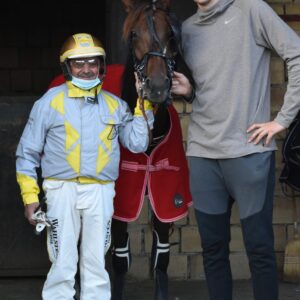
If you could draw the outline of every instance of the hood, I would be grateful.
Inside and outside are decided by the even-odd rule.
[[[212,23],[214,22],[216,17],[227,9],[234,1],[235,0],[219,0],[217,3],[207,10],[205,11],[198,9],[197,13],[198,17],[195,23],[198,24],[207,24]]]

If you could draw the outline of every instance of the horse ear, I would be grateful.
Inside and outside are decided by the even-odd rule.
[[[162,7],[162,8],[166,10],[170,10],[171,2],[171,0],[162,0],[158,1]]]
[[[127,13],[133,8],[135,1],[136,0],[122,0],[123,4],[123,6],[124,8]]]

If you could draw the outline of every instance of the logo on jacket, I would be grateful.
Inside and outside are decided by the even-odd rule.
[[[174,204],[176,208],[179,208],[183,206],[184,200],[183,202],[183,197],[179,194],[175,194],[174,198],[173,201],[174,199]]]

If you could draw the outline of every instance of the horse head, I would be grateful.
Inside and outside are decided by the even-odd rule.
[[[135,71],[142,85],[141,96],[154,103],[159,104],[171,99],[171,95],[170,91],[172,83],[172,74],[175,67],[175,58],[178,52],[178,48],[180,43],[180,27],[179,23],[175,17],[170,11],[170,0],[122,0],[127,14],[123,28],[123,37],[129,42],[129,46],[131,53]]]

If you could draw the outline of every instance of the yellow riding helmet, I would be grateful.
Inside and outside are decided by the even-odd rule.
[[[105,58],[105,51],[101,43],[98,39],[87,33],[79,33],[73,35],[66,40],[62,47],[60,54],[60,62],[62,63],[69,59],[82,57],[86,57],[101,56]]]

